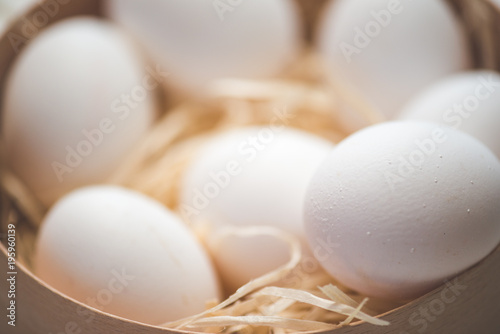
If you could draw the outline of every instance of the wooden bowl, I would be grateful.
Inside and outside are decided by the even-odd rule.
[[[392,324],[388,327],[378,327],[364,323],[356,323],[330,332],[337,334],[391,334],[435,333],[465,334],[500,333],[500,247],[484,260],[455,278],[431,292],[420,298],[380,316]],[[9,274],[7,249],[5,244],[0,244],[0,333],[32,334],[63,333],[67,334],[88,333],[97,334],[128,333],[135,334],[188,333],[143,324],[120,318],[89,307],[68,297],[49,287],[19,262],[16,263],[15,274]],[[30,34],[66,17],[85,14],[96,16],[100,15],[100,0],[46,0],[29,9],[0,39],[0,93],[4,85],[7,72],[15,57],[26,43],[35,36]],[[476,65],[491,68],[499,68],[499,54],[496,50],[496,45],[490,45],[497,39],[498,23],[491,18],[499,13],[486,1],[475,0],[476,4],[482,2],[479,10],[490,19],[477,20],[471,13],[469,7],[473,1],[457,0],[448,0],[464,22],[472,27],[468,30],[475,59]],[[4,199],[0,205],[0,211],[2,240],[7,240],[7,219],[16,203],[2,195]],[[7,317],[11,299],[15,301],[15,328],[7,323],[11,320]],[[8,297],[11,286],[8,279],[15,276],[15,300]],[[317,13],[310,3],[304,6],[309,13]],[[16,232],[16,242],[19,243],[19,231]],[[321,6],[325,1],[321,0],[316,3]]]

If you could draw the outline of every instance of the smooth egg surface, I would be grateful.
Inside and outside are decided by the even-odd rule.
[[[337,0],[332,2],[325,8],[318,35],[318,48],[330,73],[329,79],[351,95],[388,119],[394,118],[404,104],[416,93],[438,79],[472,66],[464,31],[450,8],[445,1],[428,0],[411,1],[375,0]]]
[[[333,148],[333,144],[326,140],[302,131],[279,126],[275,128],[269,127],[249,127],[229,130],[213,137],[200,149],[183,178],[181,190],[181,203],[180,208],[186,218],[194,223],[208,223],[212,225],[217,238],[217,229],[227,226],[245,227],[252,226],[271,226],[292,234],[304,240],[302,223],[303,209],[303,199],[306,188],[314,171]],[[287,262],[290,254],[287,245],[273,237],[259,236],[250,238],[239,238],[227,239],[219,243],[209,243],[210,249],[226,286],[230,290],[234,290],[250,280],[268,272]]]
[[[2,110],[2,132],[7,153],[7,160],[12,170],[45,205],[49,206],[66,193],[79,187],[104,181],[119,165],[152,125],[156,115],[153,86],[143,86],[145,78],[151,83],[154,79],[146,72],[146,66],[135,45],[115,26],[95,18],[79,17],[65,20],[55,24],[40,33],[19,55],[10,72],[6,85]]]
[[[207,254],[195,237],[179,218],[159,203],[145,196],[123,188],[108,186],[95,186],[77,190],[64,197],[50,210],[43,223],[37,240],[35,256],[35,271],[39,278],[66,295],[90,306],[124,318],[149,324],[158,325],[204,311],[206,302],[220,298],[217,277]]]
[[[343,284],[369,296],[395,300],[408,300],[422,295],[481,260],[497,246],[500,239],[500,163],[493,153],[478,140],[465,133],[434,123],[409,121],[384,123],[364,129],[347,138],[336,147],[314,175],[305,198],[305,229],[311,249],[326,270]]]
[[[109,0],[106,5],[106,11],[109,17],[120,23],[136,36],[139,41],[144,45],[154,60],[170,73],[169,81],[171,85],[194,96],[203,96],[208,85],[215,80],[228,77],[255,78],[273,77],[279,74],[298,57],[301,47],[301,24],[298,9],[293,1],[287,0],[217,1],[193,0],[145,0],[141,1],[131,0]]]
[[[415,120],[430,121],[450,126],[474,136],[486,145],[500,158],[500,76],[497,72],[483,70],[479,71],[471,71],[453,75],[435,83],[413,98],[402,110],[399,119],[404,120]]]

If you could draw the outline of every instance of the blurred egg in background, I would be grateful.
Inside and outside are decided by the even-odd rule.
[[[155,62],[162,65],[171,75],[169,82],[172,86],[195,96],[204,95],[205,88],[213,81],[221,78],[232,77],[249,78],[253,79],[273,77],[279,74],[297,58],[302,46],[302,24],[296,4],[290,0],[216,1],[194,0],[145,0],[141,1],[131,0],[109,0],[105,10],[110,18],[120,23],[132,33],[146,48]]]
[[[161,80],[161,73],[148,72],[147,67],[134,43],[112,24],[95,18],[80,17],[64,20],[45,29],[24,48],[10,70],[4,92],[2,110],[2,134],[4,139],[8,163],[12,170],[45,205],[49,206],[62,195],[75,188],[89,184],[102,182],[118,167],[125,157],[152,125],[156,115],[154,90]]]
[[[316,169],[327,155],[334,147],[333,143],[309,133],[278,125],[275,127],[250,127],[233,129],[214,136],[201,148],[184,175],[180,193],[181,202],[180,209],[184,216],[193,223],[210,223],[215,231],[226,226],[246,227],[251,226],[272,226],[292,234],[305,241],[302,224],[303,218],[303,198],[309,181]],[[226,239],[219,243],[207,243],[227,289],[233,291],[242,285],[286,263],[289,258],[289,247],[275,238],[266,236],[260,236],[246,239],[242,238]]]
[[[453,75],[437,82],[415,96],[402,110],[399,119],[406,120],[417,120],[430,121],[450,126],[462,131],[466,132],[480,140],[486,145],[500,158],[500,76],[496,71],[478,70]]]
[[[329,80],[352,99],[380,115],[382,119],[393,119],[401,108],[413,95],[433,82],[446,76],[470,67],[471,61],[466,40],[465,33],[451,9],[445,1],[430,0],[408,1],[374,0],[332,0],[324,11],[317,38],[317,46],[329,71]],[[344,121],[353,131],[367,125],[359,119],[351,115]]]
[[[35,267],[37,275],[48,284],[76,300],[115,315],[150,324],[157,325],[201,312],[205,309],[206,301],[220,299],[219,283],[214,269],[207,254],[194,235],[175,214],[153,199],[125,188],[110,186],[94,186],[77,190],[65,196],[53,206],[44,220],[37,238],[35,257]]]

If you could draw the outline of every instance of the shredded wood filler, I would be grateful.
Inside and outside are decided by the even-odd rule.
[[[218,242],[224,242],[220,239],[235,237],[252,237],[258,235],[267,235],[283,240],[288,244],[290,251],[290,259],[288,263],[248,283],[240,288],[231,296],[221,303],[197,315],[162,325],[169,328],[199,330],[206,332],[207,327],[213,329],[217,332],[229,332],[245,330],[245,326],[275,328],[292,331],[318,331],[331,330],[349,324],[352,320],[357,319],[379,326],[388,326],[389,322],[373,317],[361,311],[367,301],[366,297],[360,305],[332,284],[317,288],[317,293],[323,293],[328,299],[323,298],[305,290],[271,286],[271,284],[278,282],[298,266],[302,258],[302,252],[299,240],[291,235],[272,227],[260,227],[227,227],[224,232],[218,235]],[[317,308],[346,317],[336,323],[328,321],[330,317],[323,312],[314,312]]]

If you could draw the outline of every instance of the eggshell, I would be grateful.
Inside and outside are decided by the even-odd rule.
[[[331,74],[331,80],[386,117],[390,119],[395,117],[404,103],[414,94],[437,79],[472,66],[463,30],[445,1],[426,0],[412,1],[377,0],[334,0],[325,8],[318,38],[318,47]],[[351,123],[356,120],[349,116]]]
[[[75,191],[61,199],[51,210],[45,219],[38,237],[35,258],[36,273],[43,281],[76,300],[115,315],[145,323],[157,325],[204,311],[205,302],[219,297],[218,282],[206,253],[194,236],[183,224],[180,219],[160,204],[149,198],[129,190],[117,187],[95,186]]]
[[[302,206],[306,188],[313,173],[332,148],[333,144],[312,134],[279,126],[281,127],[251,127],[235,129],[216,135],[200,150],[183,177],[181,189],[181,210],[187,219],[194,223],[208,222],[214,226],[214,230],[228,226],[272,226],[303,238],[302,218],[303,214]],[[230,290],[234,290],[250,280],[268,272],[287,262],[289,258],[289,251],[287,245],[273,237],[261,236],[246,239],[238,237],[225,239],[220,242],[209,242],[209,246],[226,287]],[[214,232],[214,239],[218,239],[218,232]]]
[[[61,196],[71,190],[84,185],[101,182],[107,178],[150,127],[155,117],[154,92],[142,86],[146,78],[151,86],[154,81],[146,71],[146,66],[133,43],[114,26],[98,19],[81,17],[62,21],[41,32],[20,54],[10,72],[4,93],[3,116],[3,133],[8,161],[11,168],[39,198],[47,207]],[[121,101],[128,95],[128,102]]]
[[[497,72],[483,70],[485,71],[473,71],[454,75],[435,83],[413,98],[402,110],[399,119],[406,120],[417,120],[430,121],[450,126],[470,134],[485,144],[500,158],[500,135],[498,131],[500,127],[500,76]]]
[[[227,77],[260,78],[272,77],[279,74],[297,58],[301,45],[301,24],[296,6],[291,0],[214,1],[196,0],[148,0],[139,2],[135,0],[112,0],[107,2],[106,11],[110,17],[128,28],[146,47],[156,61],[169,71],[171,85],[198,96],[204,95],[205,89],[210,82],[217,79]]]
[[[305,230],[313,253],[327,271],[345,285],[369,296],[398,300],[412,299],[432,289],[481,260],[497,246],[500,240],[500,163],[493,153],[475,138],[451,128],[431,123],[409,121],[386,123],[370,127],[355,134],[339,144],[321,166],[313,177],[305,198]]]

